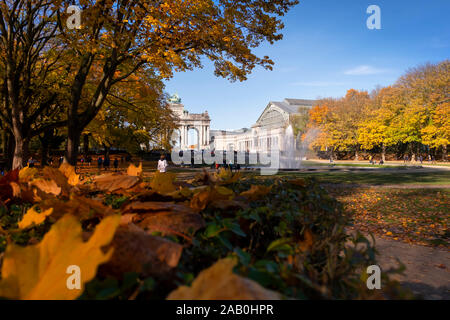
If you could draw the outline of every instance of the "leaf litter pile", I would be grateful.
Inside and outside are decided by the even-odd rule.
[[[450,219],[449,209],[450,201],[450,190],[446,189],[398,189],[364,188],[359,189],[351,188],[328,188],[329,192],[335,196],[344,206],[344,208],[354,217],[354,228],[366,233],[372,233],[387,239],[415,244],[439,247],[448,249],[450,245],[450,233],[449,229]]]
[[[177,181],[174,173],[156,173],[148,182],[142,179],[142,167],[130,166],[126,173],[108,173],[97,176],[80,177],[71,166],[64,164],[58,169],[47,167],[41,170],[27,167],[19,171],[10,171],[0,179],[0,297],[8,299],[337,299],[404,298],[410,295],[389,278],[389,272],[383,272],[383,290],[368,290],[366,286],[366,267],[375,263],[375,250],[361,233],[349,237],[344,231],[351,221],[339,203],[315,182],[303,179],[274,179],[261,181],[224,170],[210,175],[205,171],[189,181]],[[69,266],[79,266],[82,287],[78,290],[69,290],[67,284]]]

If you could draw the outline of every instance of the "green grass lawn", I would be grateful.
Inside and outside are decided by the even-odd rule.
[[[278,173],[278,176],[307,177],[313,177],[318,179],[323,183],[328,183],[363,184],[382,185],[399,184],[404,184],[409,185],[413,184],[428,185],[450,185],[450,171],[434,172],[416,172],[412,171],[406,172],[384,172],[377,171],[379,172],[282,172]]]

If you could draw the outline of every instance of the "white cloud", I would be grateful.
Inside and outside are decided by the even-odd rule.
[[[351,69],[350,69],[344,72],[347,75],[371,75],[385,73],[389,71],[386,69],[377,68],[369,65],[362,65]]]

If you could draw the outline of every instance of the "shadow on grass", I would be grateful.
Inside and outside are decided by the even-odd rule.
[[[400,172],[402,173],[394,172],[305,172],[307,173],[299,172],[280,173],[279,176],[287,176],[291,175],[297,177],[313,177],[324,183],[333,183],[364,184],[381,185],[404,184],[445,185],[450,185],[450,171],[441,171],[439,172]]]

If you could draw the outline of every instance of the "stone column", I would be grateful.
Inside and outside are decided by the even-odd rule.
[[[201,150],[203,145],[203,126],[201,125],[197,127],[198,135],[198,150]]]

